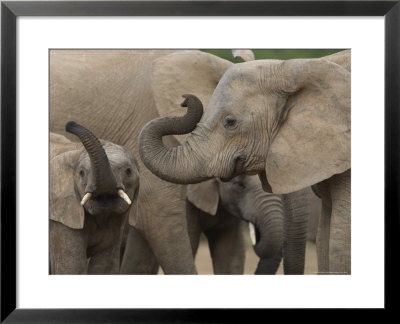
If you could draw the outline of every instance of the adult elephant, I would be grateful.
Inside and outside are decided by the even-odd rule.
[[[74,120],[84,125],[101,138],[126,147],[136,155],[138,151],[137,138],[140,131],[147,122],[161,115],[160,108],[152,90],[152,65],[156,59],[169,55],[176,51],[158,50],[50,50],[50,130],[64,135],[72,139],[71,135],[66,133],[64,127],[67,121]],[[121,273],[157,273],[158,263],[166,274],[196,274],[187,228],[185,205],[186,187],[161,180],[153,174],[139,161],[141,183],[138,197],[137,212],[129,216],[130,232],[122,266]],[[217,81],[231,64],[212,55],[193,51],[179,51],[183,54],[180,64],[188,67],[197,62],[200,67],[205,60],[214,67],[212,75]],[[215,82],[208,83],[209,74],[204,74],[208,88],[213,89],[217,86]],[[165,139],[167,145],[177,145],[178,143],[172,136]],[[199,68],[197,78],[203,72]],[[167,70],[174,67],[165,66]]]
[[[254,224],[256,232],[254,246],[255,252],[260,259],[255,274],[275,274],[279,266],[282,256],[284,209],[281,196],[267,193],[262,188],[260,182],[257,177],[245,176],[234,177],[231,181],[223,182],[214,178],[198,184],[188,185],[187,191],[188,203],[188,227],[194,255],[195,255],[199,243],[200,233],[204,232],[208,240],[215,274],[242,274],[244,270],[245,250],[243,231],[243,220]]]
[[[136,160],[131,152],[125,148],[110,142],[99,141],[88,129],[71,121],[66,127],[69,132],[79,137],[82,143],[72,142],[63,136],[54,133],[50,134],[50,234],[50,273],[55,274],[119,274],[121,252],[125,244],[128,214],[136,208],[136,199],[139,187],[139,172]]]
[[[240,174],[259,174],[264,190],[275,193],[286,194],[318,183],[323,205],[317,240],[319,273],[350,273],[350,138],[351,134],[350,115],[350,50],[342,54],[348,67],[333,63],[337,56],[330,61],[326,59],[266,60],[247,62],[231,66],[223,76],[213,92],[206,87],[194,91],[202,100],[192,95],[186,95],[183,105],[188,107],[188,113],[182,117],[170,117],[153,120],[145,126],[140,135],[140,155],[146,166],[155,174],[165,180],[183,184],[200,182],[215,177],[230,179]],[[198,82],[197,74],[172,65],[167,78],[175,81],[169,92],[160,93],[159,101],[167,107],[172,103],[176,105],[179,95],[186,92],[193,78]],[[192,132],[179,147],[167,147],[162,141],[162,136]],[[161,58],[156,64],[160,69],[172,61],[168,58]],[[208,106],[200,120],[202,105],[201,100]],[[196,65],[196,69],[206,73],[208,67]],[[155,90],[160,89],[156,84]]]

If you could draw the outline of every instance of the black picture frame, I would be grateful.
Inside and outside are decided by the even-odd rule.
[[[16,115],[16,48],[17,40],[16,19],[20,16],[384,16],[385,20],[385,310],[396,308],[394,293],[398,283],[398,276],[388,256],[392,253],[398,254],[393,243],[398,244],[400,223],[399,218],[399,149],[400,53],[400,0],[394,1],[146,1],[69,1],[1,1],[1,8],[1,322],[10,323],[80,323],[99,322],[103,323],[160,322],[236,322],[238,312],[252,312],[251,318],[264,310],[234,310],[218,309],[210,310],[178,309],[16,309],[16,208],[16,136],[17,132]]]

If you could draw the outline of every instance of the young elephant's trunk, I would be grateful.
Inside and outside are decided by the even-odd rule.
[[[113,173],[107,156],[99,140],[89,130],[75,122],[71,121],[66,124],[66,131],[78,136],[89,155],[94,179],[93,184],[93,188],[89,188],[89,191],[96,195],[106,194],[112,192],[117,189],[117,183]]]
[[[264,191],[257,177],[246,177],[244,183],[245,190],[242,194],[242,199],[239,203],[241,218],[253,224],[255,228],[256,236],[253,248],[256,254],[260,259],[259,263],[257,267],[256,274],[275,274],[278,268],[282,258],[283,232],[285,211],[281,196],[274,194],[270,194]]]
[[[254,223],[257,231],[257,241],[254,247],[254,250],[259,257],[263,259],[268,259],[278,255],[282,248],[283,234],[283,220],[284,212],[282,203],[280,197],[274,195],[270,195],[267,200],[264,201],[264,207],[259,209],[264,213],[257,216]]]
[[[149,170],[159,177],[167,181],[183,184],[200,182],[207,179],[201,176],[195,171],[201,167],[193,165],[195,157],[192,148],[187,140],[182,146],[172,147],[165,146],[162,141],[162,136],[173,135],[179,135],[188,133],[194,130],[201,118],[203,113],[203,107],[201,101],[196,97],[192,95],[184,95],[185,101],[180,105],[188,108],[186,114],[181,117],[166,117],[154,119],[145,125],[139,136],[139,153],[143,162]]]

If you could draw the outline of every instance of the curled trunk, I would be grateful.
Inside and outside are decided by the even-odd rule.
[[[196,97],[192,95],[184,95],[185,101],[180,105],[187,108],[187,113],[181,117],[164,117],[155,119],[146,124],[139,135],[139,153],[143,162],[149,170],[159,177],[163,179],[171,182],[183,184],[200,182],[208,178],[199,176],[194,166],[190,164],[196,162],[189,159],[194,159],[193,150],[188,139],[182,146],[172,147],[165,146],[162,140],[162,136],[173,135],[179,135],[188,133],[194,130],[201,118],[203,113],[203,107],[201,101]]]
[[[277,271],[279,267],[282,257],[282,249],[280,249],[276,255],[271,258],[260,258],[255,273],[256,275],[267,274],[275,274]]]
[[[94,134],[84,127],[75,122],[72,121],[67,123],[66,127],[66,131],[78,136],[87,151],[90,158],[93,175],[94,179],[93,180],[94,188],[90,188],[88,191],[98,195],[104,194],[116,189],[117,185],[115,177],[113,173],[107,156],[100,142]]]
[[[256,215],[252,215],[248,218],[254,225],[256,229],[256,243],[254,246],[254,251],[260,259],[255,274],[275,274],[279,266],[282,256],[283,229],[284,209],[281,197],[276,195],[272,195],[265,192],[260,188],[257,187],[249,196],[243,212],[251,210],[258,213]]]
[[[254,247],[255,253],[261,258],[271,258],[275,256],[282,248],[283,229],[283,211],[278,209],[278,210],[270,212],[265,216],[257,218],[255,224],[257,231],[257,241]]]

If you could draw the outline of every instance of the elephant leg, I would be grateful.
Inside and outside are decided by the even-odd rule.
[[[202,232],[201,224],[200,223],[201,211],[197,208],[189,201],[187,199],[186,203],[186,207],[187,223],[189,237],[192,249],[192,253],[194,258],[196,256],[199,245],[201,232]]]
[[[205,235],[207,236],[213,265],[214,274],[243,274],[244,270],[245,254],[245,247],[243,231],[243,222],[231,216],[231,222],[225,226],[218,226],[205,231]]]
[[[147,184],[141,185],[139,195],[138,216],[136,227],[142,232],[149,244],[159,264],[162,268],[165,274],[197,274],[187,227],[186,214],[185,186],[178,185],[163,181],[153,175],[149,175],[143,178],[148,181],[150,177],[153,177],[152,181],[153,185],[157,185],[157,192]],[[146,196],[146,199],[140,199],[141,195]]]
[[[148,229],[145,232],[146,237],[149,241],[154,254],[165,274],[197,274],[187,229],[186,219],[183,214],[175,215],[171,214],[169,217],[154,217],[152,220],[154,228]],[[163,227],[165,227],[165,231],[159,232]]]
[[[317,259],[318,265],[318,274],[329,274],[329,246],[330,236],[331,216],[332,212],[330,190],[329,185],[325,182],[318,184],[318,188],[321,196],[322,202],[321,209],[321,213],[318,225],[316,240]]]
[[[87,242],[87,236],[83,230],[79,229],[72,229],[58,222],[50,220],[50,264],[51,274],[87,274],[87,256],[86,252]]]
[[[122,261],[120,273],[123,274],[157,274],[158,270],[158,264],[156,259],[148,243],[141,233],[137,229],[132,226],[129,226],[129,231],[125,249]]]
[[[333,176],[330,180],[332,203],[332,208],[330,232],[329,257],[329,272],[335,274],[351,274],[351,268],[351,197],[350,189],[351,185],[351,171],[349,170],[343,173]]]
[[[309,214],[309,207],[307,198],[303,189],[283,196],[283,200],[285,208],[284,227],[283,254],[283,258],[284,274],[304,274],[305,260],[305,255],[307,234]]]

